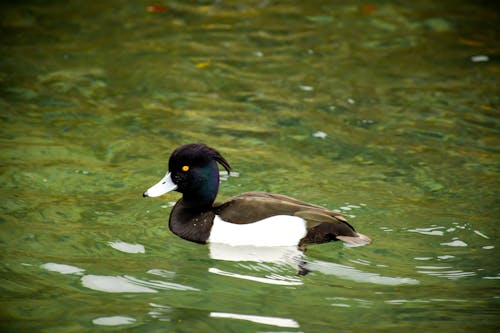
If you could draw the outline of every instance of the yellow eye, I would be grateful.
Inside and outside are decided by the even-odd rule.
[[[190,168],[190,167],[186,165],[182,167],[182,171],[187,172]]]

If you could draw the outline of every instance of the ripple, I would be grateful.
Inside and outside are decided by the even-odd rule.
[[[483,233],[477,230],[474,230],[473,232],[478,235],[486,239],[487,239],[491,238],[489,237]]]
[[[83,286],[93,290],[111,293],[156,293],[157,290],[142,286],[128,280],[127,278],[118,276],[109,276],[89,275],[85,275],[82,279]]]
[[[451,226],[447,227],[443,226],[433,225],[427,228],[423,228],[407,229],[407,231],[412,232],[419,233],[423,235],[442,236],[446,233],[455,233],[459,232],[464,231],[470,232],[481,237],[485,239],[490,239],[490,237],[484,233],[478,230],[474,230],[469,223],[461,224],[457,222],[453,222]],[[452,242],[442,243],[440,245],[451,246],[455,246],[461,247],[469,246],[465,242],[458,240],[458,237],[454,237]]]
[[[328,136],[327,135],[326,133],[321,131],[316,131],[318,132],[313,133],[313,135],[311,136],[319,138],[324,139]]]
[[[296,266],[299,260],[303,257],[303,253],[297,249],[297,247],[273,247],[241,246],[235,246],[219,243],[209,243],[210,257],[213,259],[229,261],[235,261],[239,262],[244,261],[281,263],[287,263],[293,266]]]
[[[315,261],[307,264],[307,269],[316,270],[326,274],[333,275],[353,281],[358,282],[371,283],[383,285],[401,285],[408,284],[413,285],[420,284],[418,280],[412,278],[392,277],[383,276],[375,273],[364,272],[349,266],[348,266],[320,261]]]
[[[151,269],[146,272],[153,275],[162,276],[160,277],[171,279],[175,277],[176,273],[177,272],[174,272],[162,269]]]
[[[330,305],[337,307],[352,307],[348,304],[340,303],[333,303]]]
[[[442,245],[454,247],[466,247],[468,246],[467,243],[464,242],[460,240],[453,240],[453,241],[446,243],[439,243]]]
[[[366,266],[371,266],[371,262],[367,261],[368,260],[358,259],[350,259],[349,261],[356,264],[360,264]]]
[[[44,269],[62,274],[83,275],[81,280],[83,286],[93,290],[114,293],[157,293],[158,289],[163,290],[194,291],[199,291],[199,289],[184,285],[170,282],[155,280],[142,280],[128,275],[120,276],[86,275],[82,274],[85,270],[74,266],[54,263],[47,263],[40,266]],[[176,273],[159,269],[150,269],[147,273],[167,278],[173,278]]]
[[[423,269],[429,269],[436,270],[452,268],[451,266],[416,266],[416,268]]]
[[[329,297],[325,298],[329,301],[333,301],[334,302],[329,305],[337,307],[355,307],[368,308],[372,308],[373,304],[373,301],[366,300],[366,299],[353,298],[341,297],[337,296],[335,297]]]
[[[432,302],[429,300],[412,300],[400,299],[397,299],[393,300],[386,300],[385,303],[392,304],[401,305],[399,304],[416,303],[428,303]]]
[[[287,318],[273,317],[263,316],[249,315],[237,314],[233,313],[215,312],[211,312],[209,317],[218,318],[223,318],[243,320],[250,321],[256,323],[275,326],[282,327],[293,328],[297,328],[301,326],[295,320]]]
[[[439,261],[441,261],[456,258],[455,256],[451,255],[439,255],[435,257],[414,257],[414,260],[423,261],[427,261],[431,260],[436,259]],[[418,265],[417,267],[419,267]]]
[[[109,317],[103,317],[97,318],[92,321],[95,325],[108,326],[114,326],[130,324],[134,323],[136,321],[134,318],[123,316],[113,316]]]
[[[192,287],[180,284],[169,282],[157,280],[147,280],[149,281],[141,280],[130,276],[126,276],[124,277],[135,283],[140,284],[158,289],[168,290],[189,291],[199,291],[199,289]]]
[[[82,284],[89,289],[112,293],[155,293],[159,291],[157,289],[167,290],[190,291],[199,291],[199,289],[179,284],[169,282],[154,280],[143,280],[128,276],[111,276],[89,275],[85,275],[82,279]]]
[[[414,232],[419,233],[424,235],[443,236],[444,234],[444,232],[438,229],[444,229],[444,227],[431,227],[429,228],[421,228],[411,229],[407,230],[410,232]]]
[[[50,263],[45,263],[47,264],[42,264],[41,267],[47,270],[60,273],[61,274],[69,274],[82,275],[85,270],[74,266],[64,264]]]
[[[451,255],[440,255],[442,256],[437,256],[437,258],[441,260],[445,260],[455,258],[455,256]]]
[[[285,285],[289,286],[298,285],[302,285],[303,283],[299,278],[293,277],[282,276],[277,274],[272,274],[265,277],[259,277],[248,275],[244,275],[225,271],[211,267],[208,271],[215,274],[230,277],[252,281],[262,283],[274,285]]]
[[[478,273],[454,269],[450,266],[416,266],[417,269],[421,269],[416,272],[432,276],[446,278],[452,280],[454,280],[466,277],[476,276]]]
[[[227,181],[230,177],[234,177],[236,178],[240,176],[239,172],[232,171],[229,173],[226,171],[219,171],[220,180],[223,181]]]
[[[149,305],[153,308],[148,314],[153,318],[157,319],[161,321],[170,321],[170,317],[172,310],[173,309],[169,306],[161,305],[160,304],[150,303]]]
[[[413,259],[417,260],[422,261],[432,260],[434,258],[432,257],[416,257]]]
[[[132,244],[120,241],[115,241],[117,242],[108,242],[109,245],[113,248],[119,251],[127,253],[145,253],[145,249],[143,245],[139,244]]]
[[[364,208],[363,207],[367,205],[362,203],[358,204],[351,204],[347,202],[344,205],[339,207],[338,210],[339,211],[343,214],[346,215],[351,218],[355,218],[357,216],[353,214],[352,213],[353,210]]]

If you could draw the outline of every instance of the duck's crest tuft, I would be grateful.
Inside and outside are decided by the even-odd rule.
[[[224,157],[216,150],[204,144],[200,143],[190,143],[182,146],[176,149],[172,154],[170,160],[170,164],[171,162],[179,159],[189,161],[194,161],[202,159],[209,159],[214,160],[223,166],[225,170],[229,173],[231,169],[230,165]]]

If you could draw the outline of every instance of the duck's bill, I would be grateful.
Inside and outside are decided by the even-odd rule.
[[[143,197],[157,197],[162,195],[168,192],[173,191],[177,189],[177,185],[173,182],[171,178],[171,174],[168,172],[159,182],[147,190],[147,191],[143,193]]]

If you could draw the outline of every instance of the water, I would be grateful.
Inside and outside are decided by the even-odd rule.
[[[0,88],[1,124],[1,331],[97,331],[104,330],[198,332],[397,332],[414,330],[447,332],[499,330],[499,267],[498,261],[499,169],[498,9],[493,5],[457,1],[359,4],[323,1],[303,3],[265,1],[174,3],[148,10],[143,2],[106,1],[102,4],[62,3],[1,4]],[[338,243],[310,246],[305,256],[292,249],[231,249],[193,244],[172,236],[166,225],[175,193],[160,199],[142,199],[141,194],[165,173],[169,151],[187,142],[204,142],[220,150],[238,173],[222,182],[220,200],[248,190],[277,192],[342,211],[360,232],[373,238],[373,245],[350,248]],[[311,272],[303,276],[296,274],[305,268]]]

